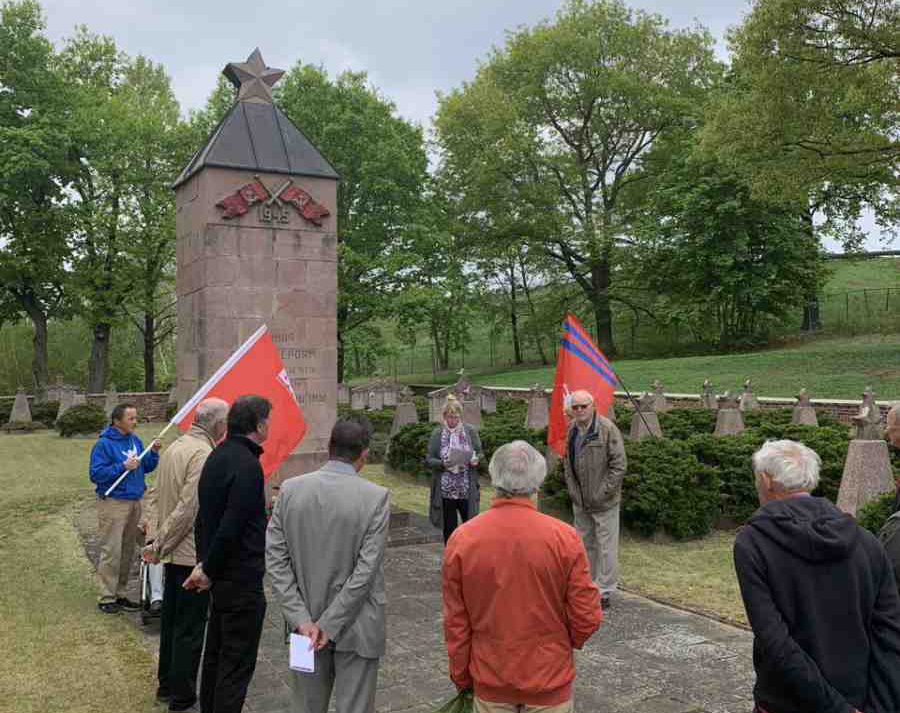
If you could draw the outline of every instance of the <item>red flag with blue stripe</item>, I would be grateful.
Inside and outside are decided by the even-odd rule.
[[[550,410],[548,433],[548,444],[560,455],[564,455],[566,448],[566,434],[568,423],[564,410],[571,398],[571,393],[582,389],[592,394],[597,412],[605,416],[613,401],[617,379],[607,358],[594,344],[590,337],[573,314],[568,312],[564,320]]]

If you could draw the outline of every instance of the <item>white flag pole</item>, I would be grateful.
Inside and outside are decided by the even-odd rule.
[[[156,439],[161,439],[171,426],[181,421],[206,395],[221,378],[258,340],[267,331],[267,327],[264,323],[254,334],[250,336],[186,403],[173,417]],[[119,477],[105,492],[104,497],[108,497],[115,488],[125,477],[129,471],[125,470]],[[152,442],[140,455],[139,460],[145,456],[152,446]]]

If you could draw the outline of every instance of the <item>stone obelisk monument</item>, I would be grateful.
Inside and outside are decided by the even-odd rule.
[[[178,315],[177,400],[182,405],[262,323],[270,328],[307,421],[306,437],[268,482],[275,486],[285,478],[313,470],[326,460],[328,436],[336,418],[337,309],[337,173],[307,138],[274,103],[271,88],[284,72],[266,66],[257,48],[245,62],[227,64],[223,74],[236,86],[238,99],[176,180],[177,286]]]

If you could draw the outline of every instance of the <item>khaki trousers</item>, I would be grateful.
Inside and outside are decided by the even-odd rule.
[[[574,709],[572,700],[560,704],[549,706],[540,706],[511,704],[486,701],[476,696],[474,698],[474,713],[573,713]]]
[[[598,512],[586,512],[580,507],[573,505],[575,527],[584,544],[590,564],[592,579],[602,594],[616,591],[618,578],[618,555],[620,520],[620,505],[618,504],[609,510]]]
[[[141,513],[141,502],[137,500],[129,500],[114,498],[98,498],[97,504],[98,522],[98,536],[100,544],[100,554],[97,572],[100,583],[100,602],[110,602],[125,596],[131,567],[135,557],[135,550]]]

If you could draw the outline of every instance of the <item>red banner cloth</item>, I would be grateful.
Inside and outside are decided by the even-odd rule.
[[[252,394],[267,398],[273,405],[270,416],[268,437],[263,444],[264,452],[260,460],[267,479],[287,455],[300,443],[306,432],[306,424],[278,350],[267,327],[264,325],[244,343],[179,411],[171,421],[185,432],[190,427],[197,404],[204,399],[214,397],[222,399],[231,404],[238,396]]]
[[[561,456],[565,454],[566,446],[565,440],[568,422],[564,412],[573,392],[584,389],[592,394],[596,411],[605,416],[613,401],[617,379],[606,357],[594,344],[590,337],[573,314],[568,312],[564,320],[551,402],[548,432],[548,445]]]

